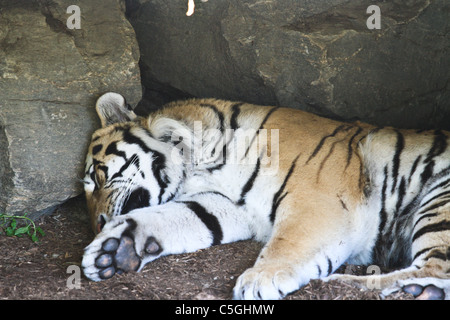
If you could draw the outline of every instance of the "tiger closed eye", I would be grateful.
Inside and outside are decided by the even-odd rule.
[[[97,233],[100,233],[104,226],[105,226],[106,222],[106,220],[103,214],[102,213],[99,217],[97,227]]]

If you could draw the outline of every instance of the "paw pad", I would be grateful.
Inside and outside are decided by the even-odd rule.
[[[98,273],[99,277],[103,279],[109,279],[117,273],[119,273],[138,270],[141,260],[135,251],[133,239],[127,236],[123,236],[120,240],[114,238],[110,238],[104,241],[102,245],[102,249],[103,253],[96,258],[95,262],[95,266],[100,269]]]
[[[111,252],[116,251],[119,245],[119,241],[117,239],[113,238],[109,238],[103,243],[102,248],[103,250],[107,252]]]
[[[417,300],[443,300],[445,297],[444,291],[441,289],[433,285],[429,285],[425,287],[423,287],[417,284],[412,284],[405,286],[403,289],[404,292],[412,294]]]
[[[145,252],[148,254],[153,255],[157,255],[162,252],[162,248],[159,243],[158,243],[154,237],[149,237],[146,242],[145,247]]]
[[[126,271],[136,271],[139,267],[141,260],[136,254],[134,247],[134,241],[130,238],[124,235],[121,239],[114,258],[117,268]]]

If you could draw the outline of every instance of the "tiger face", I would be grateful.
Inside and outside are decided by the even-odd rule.
[[[124,214],[136,209],[160,204],[172,199],[176,192],[175,187],[180,174],[173,165],[168,168],[171,154],[166,144],[153,137],[143,124],[145,123],[128,108],[122,96],[112,93],[108,93],[98,100],[96,108],[102,124],[102,128],[94,132],[86,159],[85,177],[83,181],[91,223],[94,232],[99,233],[103,227],[112,217]],[[105,105],[103,99],[107,100],[110,106],[106,111],[101,107]],[[115,112],[111,113],[111,103],[115,108]]]

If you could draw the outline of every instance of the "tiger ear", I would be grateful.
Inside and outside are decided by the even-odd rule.
[[[126,102],[125,98],[121,95],[113,92],[109,92],[104,94],[98,99],[96,103],[96,107],[97,113],[101,121],[102,128],[115,123],[125,122],[134,120],[137,116]]]

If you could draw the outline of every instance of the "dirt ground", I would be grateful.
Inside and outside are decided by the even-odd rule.
[[[88,245],[93,238],[93,234],[90,229],[83,196],[68,201],[53,214],[40,219],[38,224],[46,234],[37,245],[27,238],[17,238],[0,235],[0,300],[120,300],[165,300],[172,299],[195,300],[230,299],[232,289],[238,276],[247,268],[251,267],[256,258],[261,245],[253,241],[244,241],[227,245],[222,245],[188,254],[164,257],[147,265],[141,273],[132,273],[116,276],[109,280],[97,283],[89,281],[81,274],[81,281],[77,289],[75,279],[80,266],[84,247]],[[295,293],[288,296],[287,300],[380,300],[379,291],[364,291],[350,285],[336,282],[313,281]],[[409,294],[399,293],[387,298],[401,300],[413,299]]]

